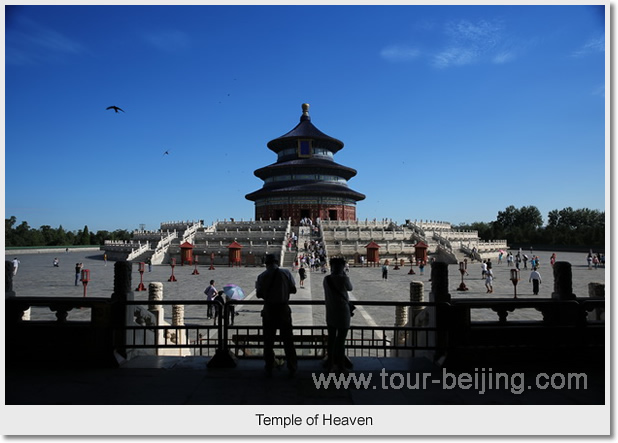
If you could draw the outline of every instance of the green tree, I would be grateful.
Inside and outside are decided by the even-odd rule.
[[[30,228],[27,222],[23,221],[22,223],[15,228],[14,233],[15,246],[32,246],[30,235]]]
[[[132,236],[130,232],[126,230],[116,229],[118,230],[113,231],[111,240],[126,240],[126,241],[130,240]]]
[[[89,245],[90,243],[90,233],[88,228],[86,224],[83,230],[78,231],[78,232],[76,236],[76,240],[77,244],[84,245]]]
[[[509,243],[528,243],[538,238],[538,231],[541,227],[543,223],[542,215],[536,206],[525,206],[518,209],[511,205],[503,211],[499,211],[494,226],[494,234],[501,233]]]
[[[16,217],[12,215],[9,219],[5,219],[5,238],[6,246],[15,246],[14,230],[14,226],[17,221]]]
[[[545,236],[552,244],[556,244],[578,246],[585,246],[600,245],[604,244],[605,228],[605,215],[604,211],[592,210],[585,208],[575,210],[570,207],[560,210],[554,209],[548,213],[548,223],[544,230]]]
[[[55,237],[53,241],[53,246],[71,245],[73,242],[69,240],[69,236],[65,230],[63,229],[62,225],[58,225],[60,226],[57,228]]]

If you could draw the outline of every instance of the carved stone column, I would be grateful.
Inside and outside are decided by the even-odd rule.
[[[151,311],[158,310],[162,310],[162,305],[154,303],[158,301],[163,300],[163,284],[160,282],[151,282],[148,286],[148,298],[150,303],[148,309]]]
[[[427,327],[429,323],[428,311],[426,311],[425,306],[411,306],[409,316],[409,325],[419,327]],[[424,302],[424,283],[419,281],[414,281],[410,283],[410,302]],[[427,333],[424,331],[414,331],[412,334],[412,343],[415,345],[425,346],[427,343]]]
[[[395,315],[395,327],[402,327],[407,326],[408,322],[408,307],[399,305],[400,306],[396,306]],[[395,331],[394,343],[398,346],[405,345],[408,340],[409,334],[405,331]]]
[[[175,326],[184,326],[184,312],[185,308],[184,305],[172,305],[172,325]]]

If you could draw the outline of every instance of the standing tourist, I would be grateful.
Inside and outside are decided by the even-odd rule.
[[[289,270],[280,268],[278,264],[278,257],[268,253],[265,257],[266,270],[258,276],[256,283],[256,297],[264,300],[264,306],[261,312],[264,336],[264,354],[266,375],[270,377],[275,364],[274,343],[277,329],[279,329],[285,352],[290,377],[294,375],[297,369],[297,356],[293,341],[292,320],[291,310],[288,303],[290,295],[297,292],[294,279]]]
[[[299,274],[300,286],[301,288],[304,287],[304,281],[306,278],[306,271],[303,265],[301,265],[301,267],[299,269]]]
[[[217,291],[214,285],[215,284],[215,280],[210,280],[209,285],[204,291],[204,293],[207,297],[207,301],[213,301],[214,298],[217,293]],[[208,303],[207,308],[207,319],[211,319],[212,317],[212,309],[213,305]]]
[[[388,271],[389,269],[388,264],[389,264],[388,260],[386,260],[383,265],[382,268],[382,279],[386,280],[388,277]]]
[[[538,272],[536,267],[534,267],[531,273],[529,278],[529,282],[532,282],[533,286],[533,293],[534,295],[538,295],[539,291],[539,286],[541,283],[541,277],[539,272]]]
[[[214,295],[212,299],[214,303],[215,308],[214,323],[212,324],[217,325],[219,320],[220,326],[224,321],[223,316],[224,306],[226,302],[225,292],[221,290]]]
[[[18,270],[19,264],[20,266],[20,259],[19,261],[17,257],[15,257],[12,262],[13,264],[13,275],[16,275]]]
[[[348,331],[350,327],[350,321],[352,315],[348,292],[353,289],[351,282],[345,271],[345,259],[334,257],[330,261],[331,274],[324,278],[323,285],[325,296],[326,320],[328,332],[327,349],[327,367],[329,371],[336,370],[343,372],[347,372],[345,365],[346,358],[345,353],[345,342]]]
[[[76,263],[75,270],[75,286],[78,286],[78,283],[80,279],[80,276],[83,265],[82,263]]]
[[[598,269],[599,263],[599,259],[597,255],[593,256],[593,264],[595,269]]]
[[[487,293],[493,293],[493,283],[492,285],[493,279],[493,273],[491,269],[487,269],[486,273],[485,284],[485,285],[487,289]]]

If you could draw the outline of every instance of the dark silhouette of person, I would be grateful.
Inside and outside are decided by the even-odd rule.
[[[348,292],[353,289],[351,281],[345,272],[345,259],[336,257],[333,257],[330,261],[331,274],[324,278],[323,285],[325,297],[326,319],[328,334],[327,346],[328,352],[328,358],[326,364],[327,368],[331,371],[338,370],[336,371],[346,372],[345,340],[349,329],[352,315]]]
[[[293,341],[292,320],[291,310],[288,303],[290,295],[298,292],[291,271],[279,267],[277,255],[267,254],[265,258],[266,270],[258,276],[256,283],[256,296],[264,300],[264,306],[261,312],[264,336],[264,351],[265,369],[267,376],[271,376],[275,364],[274,343],[277,329],[279,329],[284,348],[287,364],[290,376],[294,375],[297,369],[297,356]]]

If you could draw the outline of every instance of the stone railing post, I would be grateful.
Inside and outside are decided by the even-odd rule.
[[[554,306],[550,305],[543,311],[544,319],[547,323],[558,325],[575,325],[585,321],[586,315],[585,311],[581,310],[578,305],[561,303]],[[552,299],[562,302],[576,300],[576,296],[573,292],[572,283],[572,270],[570,262],[555,262],[553,267],[554,285],[554,291],[551,295]]]
[[[6,259],[5,264],[5,298],[10,297],[14,297],[15,293],[13,290],[13,280],[14,266],[12,262]]]
[[[131,280],[132,262],[120,261],[114,264],[114,291],[111,297],[112,303],[111,324],[113,329],[114,341],[114,349],[119,355],[126,359],[127,357],[126,342],[128,333],[125,328],[130,313],[134,312],[126,305],[126,301],[133,301],[134,295],[131,289]]]
[[[575,300],[576,297],[572,290],[572,271],[571,264],[568,262],[559,261],[561,262],[555,262],[553,267],[554,285],[554,291],[552,294],[552,299],[563,300]]]
[[[403,327],[407,326],[408,322],[408,306],[397,305],[395,311],[395,327]],[[400,331],[396,330],[394,336],[394,341],[396,346],[405,346],[409,341],[409,334],[405,331]],[[395,357],[404,356],[399,354],[399,350],[395,350]],[[407,349],[404,354],[408,352]]]
[[[430,316],[431,310],[427,310],[425,306],[410,306],[409,322],[409,326],[416,327],[429,327],[431,321]],[[424,347],[435,346],[435,336],[425,331],[417,331],[412,331],[412,344],[417,347],[420,346]],[[410,302],[424,302],[424,282],[414,281],[410,283]],[[413,351],[413,356],[421,355],[425,355],[429,352],[427,350]],[[435,309],[433,313],[435,317]]]
[[[588,283],[588,296],[594,299],[605,298],[605,283],[593,282]],[[597,321],[604,320],[605,308],[595,308],[595,316]]]
[[[430,321],[430,327],[436,327],[435,340],[435,345],[434,362],[446,357],[447,350],[450,346],[451,334],[451,311],[450,306],[440,304],[451,302],[451,296],[448,290],[448,264],[444,262],[434,262],[431,267],[431,291],[428,298],[430,302],[438,303],[435,309],[433,317]]]
[[[172,325],[175,326],[184,326],[184,313],[185,309],[184,305],[172,305]]]
[[[5,313],[5,327],[10,327],[10,325],[16,322],[30,320],[31,307],[24,305],[20,306],[17,304],[12,304],[8,305],[5,303],[6,312]],[[13,278],[14,266],[12,261],[7,260],[5,263],[5,299],[12,299],[16,297],[16,293],[13,289]]]
[[[148,286],[148,298],[149,302],[148,309],[156,318],[156,325],[159,326],[164,325],[164,310],[163,305],[156,304],[157,301],[163,300],[163,284],[160,282],[151,282]],[[164,343],[165,339],[166,331],[164,330],[157,330],[155,334],[159,343]]]
[[[184,317],[185,305],[172,305],[172,326],[184,326]],[[171,340],[177,344],[182,344],[186,343],[186,332],[184,328],[177,328],[175,332],[171,338]],[[182,350],[178,351],[182,354]]]
[[[151,311],[162,310],[162,305],[154,303],[157,301],[163,300],[163,284],[160,282],[151,282],[148,287],[148,299],[150,303],[148,309]]]

